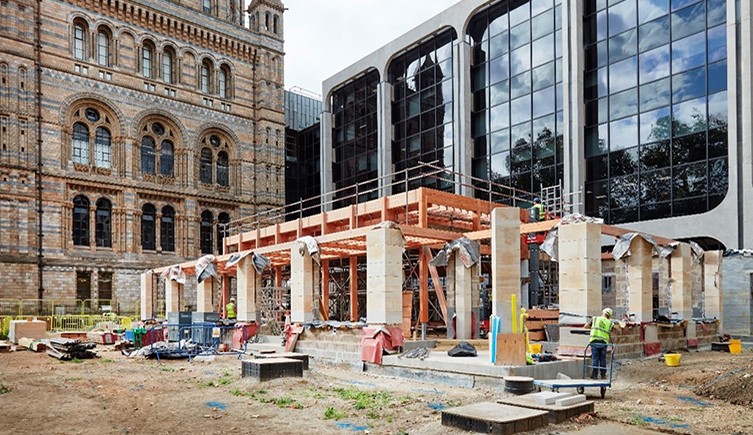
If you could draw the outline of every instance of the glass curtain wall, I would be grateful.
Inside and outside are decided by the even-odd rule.
[[[472,176],[529,192],[539,192],[541,188],[556,185],[563,179],[563,126],[562,0],[531,0],[527,1],[503,1],[475,15],[470,22],[468,33],[472,47],[471,83],[473,95],[472,119],[473,153]],[[494,201],[509,202],[509,197],[493,196]],[[511,193],[508,189],[492,188],[504,194]],[[477,190],[475,195],[487,197],[487,193]],[[486,188],[486,183],[476,183],[481,187]]]
[[[728,185],[727,142],[727,83],[726,0],[640,0],[608,1],[587,1],[584,16],[586,127],[586,211],[589,215],[600,216],[610,223],[620,223],[703,213],[717,206],[726,194]]]
[[[455,30],[449,29],[393,60],[389,67],[389,80],[393,87],[392,120],[394,131],[392,161],[396,174],[393,192],[403,192],[406,186],[400,181],[405,179],[405,173],[398,172],[408,169],[408,179],[413,178],[408,185],[408,190],[423,186],[445,190],[452,190],[451,175],[443,173],[432,177],[416,177],[421,174],[436,172],[437,170],[417,165],[422,162],[449,169],[453,169],[453,74],[452,70],[453,60],[452,44],[456,37]]]
[[[377,89],[379,82],[379,74],[375,69],[341,87],[333,93],[334,136],[333,145],[333,182],[337,191],[335,195],[335,208],[341,207],[354,203],[357,191],[359,202],[378,198],[378,149],[377,126]]]

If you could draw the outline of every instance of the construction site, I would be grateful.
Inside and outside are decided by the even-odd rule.
[[[705,251],[697,244],[634,231],[570,212],[577,195],[563,195],[558,185],[537,195],[490,183],[483,187],[469,179],[473,198],[419,186],[426,177],[463,184],[460,175],[428,166],[414,180],[405,173],[402,188],[368,201],[370,191],[319,198],[316,210],[284,208],[230,223],[222,254],[148,270],[141,275],[140,318],[124,318],[113,313],[77,331],[65,330],[50,316],[6,318],[9,339],[0,355],[0,380],[4,415],[14,433],[38,433],[53,418],[61,432],[145,432],[149,420],[161,419],[163,431],[249,432],[299,433],[302,426],[324,433],[594,433],[613,430],[619,433],[753,433],[753,368],[749,344],[724,332],[723,251]],[[594,318],[611,320],[606,361],[601,366],[591,358]],[[42,392],[46,402],[27,407]]]

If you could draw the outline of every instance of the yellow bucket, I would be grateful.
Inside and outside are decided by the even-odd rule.
[[[679,354],[665,354],[664,356],[665,360],[665,364],[670,367],[675,367],[680,365],[681,355]]]
[[[529,349],[530,353],[535,354],[540,354],[542,351],[542,344],[540,343],[530,343],[529,345]]]
[[[731,339],[728,344],[729,352],[732,354],[740,354],[742,350],[742,347],[741,340],[735,339]]]

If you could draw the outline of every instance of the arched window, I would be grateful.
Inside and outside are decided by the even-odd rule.
[[[156,250],[156,245],[155,224],[156,212],[155,207],[151,204],[146,204],[142,206],[141,227],[141,242],[143,250]]]
[[[172,49],[166,48],[162,55],[162,78],[163,82],[171,84],[174,83],[173,70],[173,66],[174,58]]]
[[[72,221],[73,244],[79,246],[89,246],[89,201],[84,195],[79,195],[74,198],[73,203]]]
[[[141,143],[141,148],[140,152],[141,158],[141,169],[142,173],[149,174],[155,174],[155,144],[153,139],[148,136],[143,136]]]
[[[223,254],[223,242],[224,238],[228,235],[227,231],[230,220],[229,213],[223,212],[218,214],[217,237],[217,250],[219,254]]]
[[[229,186],[229,170],[228,172],[229,165],[229,161],[227,153],[223,151],[218,153],[217,160],[217,183],[222,186]]]
[[[97,55],[98,65],[110,67],[110,33],[106,28],[102,27],[98,30],[97,39]]]
[[[214,181],[212,175],[213,155],[212,150],[208,148],[204,148],[201,150],[200,161],[200,181],[205,184],[210,184]]]
[[[111,134],[105,127],[99,127],[96,129],[95,144],[95,166],[103,168],[111,168]]]
[[[213,215],[211,211],[206,210],[201,213],[200,230],[200,248],[202,254],[213,254],[212,232],[213,220]]]
[[[221,98],[229,98],[228,87],[230,74],[228,68],[224,66],[220,70],[218,80],[218,93]]]
[[[73,29],[73,53],[75,58],[79,60],[85,60],[86,56],[86,27],[80,23],[75,23]]]
[[[142,64],[142,75],[147,78],[154,78],[153,63],[154,53],[155,51],[153,46],[150,41],[145,41],[142,48],[142,54],[141,58]]]
[[[175,252],[175,246],[174,223],[175,213],[173,208],[169,206],[162,207],[162,213],[160,225],[161,243],[161,249],[165,252]]]
[[[200,91],[206,93],[210,93],[211,89],[211,74],[212,66],[209,61],[205,61],[201,63],[200,80]]]
[[[87,126],[82,123],[78,122],[73,125],[72,144],[72,148],[73,154],[72,158],[74,163],[89,165],[89,130]]]
[[[265,15],[265,30],[269,31],[268,30],[270,29],[270,14],[268,11]]]
[[[278,33],[278,23],[279,19],[278,15],[274,15],[273,22],[273,33],[276,34]]]
[[[96,247],[112,247],[111,226],[111,205],[110,201],[104,198],[100,198],[96,203],[95,228]]]
[[[211,14],[211,0],[202,0],[203,12],[209,14]]]
[[[164,140],[161,145],[160,158],[160,174],[164,176],[173,177],[174,157],[174,148],[172,142],[168,140]]]

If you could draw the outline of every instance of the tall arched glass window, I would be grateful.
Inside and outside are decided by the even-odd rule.
[[[89,165],[89,130],[87,126],[82,123],[75,123],[73,127],[72,140],[72,158],[73,162],[85,165]]]
[[[141,169],[142,173],[149,174],[155,174],[155,144],[153,139],[148,136],[144,136],[142,139],[140,152],[141,156]]]
[[[96,203],[95,228],[96,247],[112,247],[112,239],[111,234],[112,230],[111,221],[111,205],[110,201],[104,198],[100,198]]]
[[[104,66],[110,66],[110,37],[108,32],[104,29],[99,29],[97,36],[97,54],[98,64]]]
[[[152,63],[154,54],[153,48],[147,43],[145,43],[142,48],[142,75],[147,78],[153,78],[153,67]]]
[[[162,252],[175,252],[175,243],[174,224],[175,212],[173,208],[169,206],[162,207],[162,213],[160,225],[161,243]]]
[[[155,218],[156,218],[156,208],[151,204],[146,204],[142,206],[141,227],[141,242],[143,250],[156,250]]]
[[[81,24],[78,23],[74,25],[73,40],[73,49],[74,57],[79,60],[84,60],[86,55],[86,39],[85,35],[86,31],[85,27]]]
[[[278,33],[278,24],[279,18],[276,14],[273,18],[273,33],[276,34]]]
[[[173,56],[171,50],[165,50],[162,55],[162,76],[163,82],[168,83],[173,83]]]
[[[99,127],[96,129],[95,144],[95,166],[103,168],[111,168],[111,134],[105,127]]]
[[[172,142],[165,140],[161,143],[160,158],[160,171],[161,175],[166,176],[172,177],[174,173],[174,148]]]
[[[225,151],[218,152],[217,161],[217,183],[222,186],[229,186],[229,162],[228,155]]]
[[[72,222],[72,233],[74,245],[81,246],[89,246],[89,201],[84,195],[79,195],[73,199]]]
[[[202,254],[213,254],[212,232],[213,220],[213,215],[211,211],[206,210],[201,213],[200,230],[200,246]]]
[[[227,87],[229,82],[229,73],[226,67],[222,67],[220,70],[218,80],[218,91],[220,98],[228,98],[228,91]]]
[[[203,62],[201,66],[200,77],[200,88],[201,92],[208,93],[210,92],[211,67],[208,62]]]
[[[210,14],[211,12],[211,0],[202,0],[202,4],[204,13]]]
[[[219,254],[223,254],[223,241],[227,234],[227,229],[230,221],[230,217],[228,213],[223,212],[218,215],[217,236],[217,251]]]
[[[212,172],[213,158],[211,149],[207,148],[203,148],[201,151],[200,160],[200,181],[205,184],[210,184],[213,182],[212,178]]]

